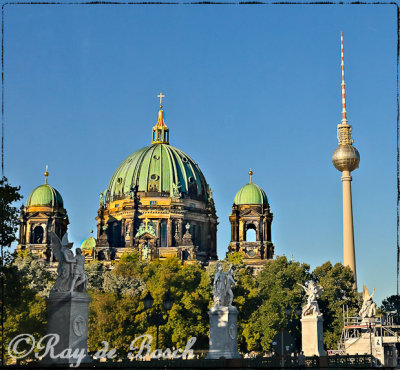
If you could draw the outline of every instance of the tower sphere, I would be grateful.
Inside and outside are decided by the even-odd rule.
[[[349,171],[351,172],[358,168],[360,160],[360,155],[358,151],[354,146],[350,145],[339,145],[335,150],[332,156],[332,162],[336,169],[341,172],[345,171]]]

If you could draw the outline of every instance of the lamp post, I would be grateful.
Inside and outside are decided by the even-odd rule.
[[[159,306],[157,306],[156,311],[153,315],[150,316],[150,322],[155,325],[157,329],[156,334],[156,349],[158,349],[159,345],[159,329],[160,325],[162,325],[166,323],[166,322],[163,317],[162,312]],[[168,291],[167,292],[164,296],[163,301],[163,305],[164,309],[168,312],[172,307],[173,303],[173,300]],[[149,309],[153,306],[154,300],[149,291],[146,296],[143,300],[145,310]]]
[[[370,352],[371,366],[373,361],[372,348],[372,325],[370,321],[368,324],[369,329],[370,343]]]
[[[285,365],[285,339],[284,332],[285,330],[282,326],[281,331],[281,367],[284,367]],[[293,313],[297,316],[301,315],[302,311],[300,307],[297,307],[293,310],[288,304],[285,308],[284,311],[285,315],[289,318],[292,316],[292,312]]]

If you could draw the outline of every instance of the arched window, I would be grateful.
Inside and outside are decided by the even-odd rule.
[[[42,244],[43,242],[44,231],[42,226],[37,226],[34,228],[33,243],[38,244]]]
[[[246,235],[246,241],[251,242],[256,242],[256,229],[254,225],[252,224],[251,224],[247,226]]]

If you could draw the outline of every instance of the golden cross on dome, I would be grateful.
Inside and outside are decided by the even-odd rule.
[[[160,98],[160,107],[162,107],[162,98],[163,98],[166,96],[161,93],[158,95],[156,96]]]
[[[151,221],[146,217],[143,222],[145,223],[145,228],[147,231],[148,227],[148,223]]]

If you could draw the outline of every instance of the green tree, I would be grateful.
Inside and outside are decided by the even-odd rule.
[[[6,349],[8,344],[17,334],[28,333],[34,336],[36,340],[45,335],[46,331],[47,318],[46,309],[46,302],[44,296],[37,294],[36,289],[32,288],[28,279],[15,265],[8,265],[3,268],[5,281],[4,290],[4,344]],[[22,349],[24,345],[29,346],[23,342],[19,348]],[[24,360],[32,359],[32,354]],[[5,352],[5,358],[8,359],[8,354]]]
[[[36,293],[47,298],[54,283],[56,278],[56,273],[47,269],[46,267],[46,263],[38,258],[28,251],[21,251],[18,255],[13,262],[13,265],[17,267],[21,274],[28,282],[29,287]]]
[[[20,187],[14,187],[9,184],[7,178],[3,177],[0,181],[0,245],[3,247],[7,247],[11,246],[11,243],[17,239],[15,237],[18,226],[18,210],[13,204],[18,201],[22,199],[22,197],[19,193]]]
[[[391,295],[383,300],[382,303],[381,309],[386,313],[391,313],[389,312],[400,314],[400,295]]]
[[[249,316],[241,318],[240,323],[242,330],[243,340],[241,344],[242,350],[264,352],[271,351],[272,347],[272,340],[281,328],[286,328],[294,337],[299,345],[300,341],[300,324],[299,319],[295,314],[295,309],[301,305],[302,299],[301,289],[296,283],[304,284],[310,277],[309,265],[293,261],[288,261],[286,257],[282,256],[278,256],[275,260],[268,261],[263,268],[257,275],[254,289],[251,294],[253,298],[252,306],[255,308],[251,313],[251,307],[248,308]],[[288,305],[292,310],[290,317],[285,314],[285,309]]]
[[[106,266],[103,262],[97,261],[93,261],[91,262],[86,264],[85,267],[85,272],[87,276],[88,280],[87,289],[90,290],[96,290],[101,291],[103,290],[103,286],[105,275],[105,273],[110,270]]]
[[[324,289],[321,297],[318,302],[320,309],[324,316],[324,340],[325,348],[330,349],[337,349],[340,337],[343,327],[343,305],[348,306],[350,315],[355,316],[358,309],[360,296],[353,288],[354,279],[353,274],[350,268],[344,266],[340,263],[336,263],[333,267],[329,261],[314,269],[313,274],[313,280],[321,284]]]

